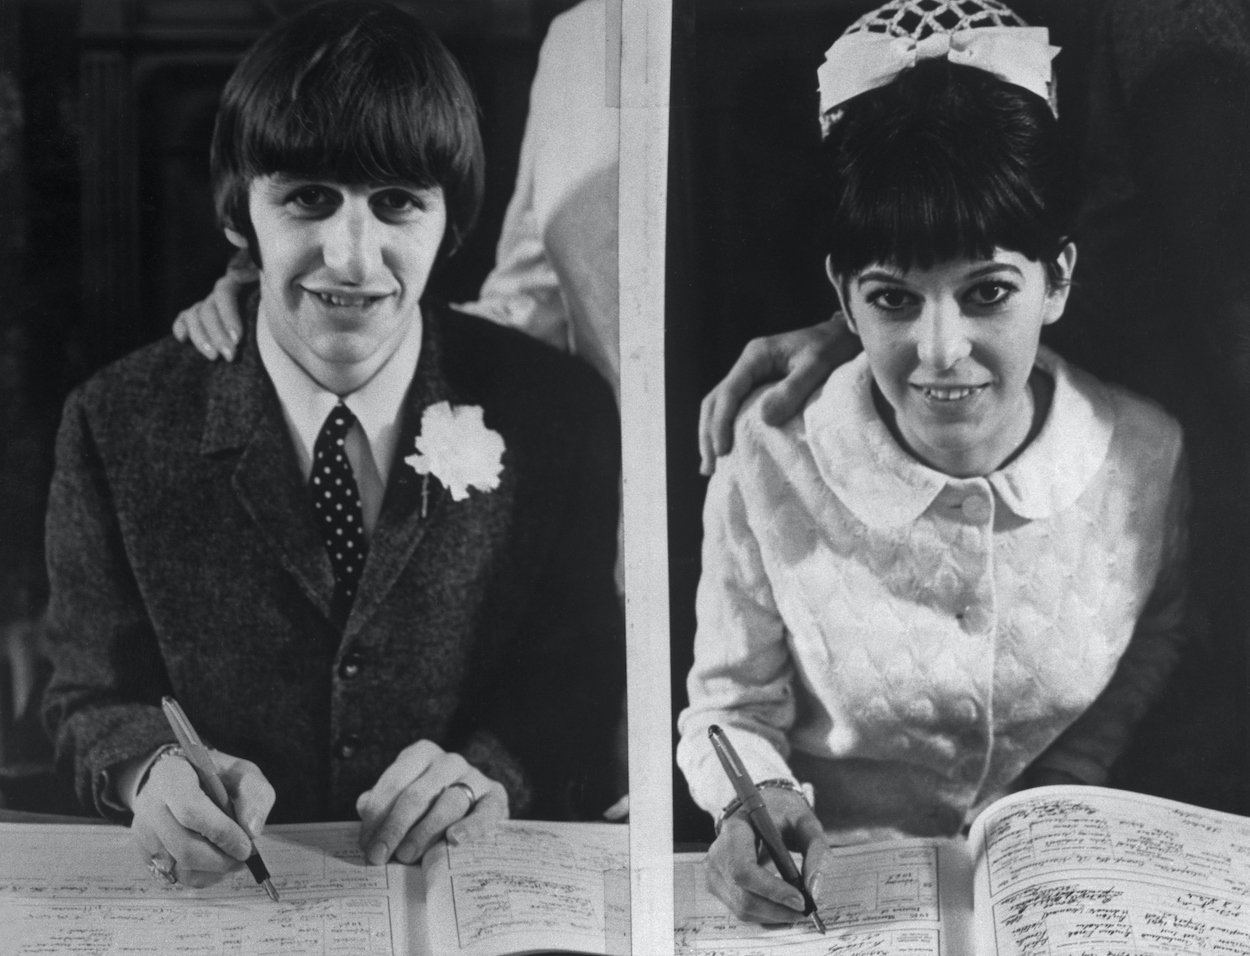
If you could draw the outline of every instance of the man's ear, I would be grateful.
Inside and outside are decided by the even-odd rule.
[[[1043,325],[1052,324],[1062,316],[1067,302],[1077,257],[1077,250],[1074,243],[1068,242],[1060,252],[1055,262],[1058,273],[1057,280],[1048,276],[1049,287],[1043,314]]]
[[[852,333],[858,336],[858,331],[847,304],[847,297],[844,279],[834,271],[830,255],[825,258],[825,271],[838,299],[840,309],[848,327]]]
[[[223,230],[229,242],[239,249],[248,250],[249,246],[246,238],[238,231],[230,227],[223,227]]]

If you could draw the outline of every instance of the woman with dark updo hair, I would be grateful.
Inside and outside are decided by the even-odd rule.
[[[896,0],[862,18],[833,46],[821,71],[827,272],[863,353],[832,373],[795,419],[780,428],[765,424],[757,399],[737,419],[732,452],[718,462],[707,493],[694,665],[688,679],[690,705],[679,717],[678,760],[696,802],[717,819],[717,837],[708,855],[709,885],[740,917],[769,922],[799,919],[801,894],[759,863],[754,833],[707,738],[712,724],[723,728],[793,849],[803,852],[807,885],[820,870],[824,844],[905,835],[957,835],[985,805],[1016,788],[1046,783],[1100,784],[1177,660],[1183,632],[1187,484],[1180,426],[1153,404],[1088,376],[1039,344],[1040,332],[1063,314],[1077,258],[1070,227],[1075,201],[1052,110],[1049,38],[994,0],[969,3]]]

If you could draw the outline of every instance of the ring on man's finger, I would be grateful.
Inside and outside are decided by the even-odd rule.
[[[444,792],[454,789],[462,789],[469,800],[469,807],[472,808],[477,803],[477,797],[475,791],[467,782],[461,781],[457,781],[444,788]]]
[[[171,885],[177,884],[176,863],[173,859],[167,861],[159,854],[154,854],[149,858],[148,869],[153,876]]]

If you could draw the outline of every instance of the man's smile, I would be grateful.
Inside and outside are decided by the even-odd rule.
[[[324,304],[336,307],[344,307],[361,308],[369,306],[387,297],[385,294],[353,293],[325,291],[305,288],[305,290],[314,296]]]

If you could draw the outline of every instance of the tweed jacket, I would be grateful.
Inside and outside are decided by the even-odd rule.
[[[507,789],[512,814],[560,818],[596,815],[611,801],[609,757],[624,687],[623,625],[613,576],[619,491],[619,425],[608,386],[583,364],[533,340],[475,317],[425,308],[422,350],[406,401],[402,437],[354,605],[341,633],[331,624],[332,571],[275,391],[249,337],[234,364],[210,363],[169,338],[107,367],[72,394],[65,405],[47,521],[49,580],[48,648],[55,670],[43,707],[61,770],[71,775],[83,804],[119,817],[104,799],[112,768],[173,738],[157,706],[162,694],[175,695],[206,743],[256,762],[277,790],[272,822],[355,818],[354,803],[405,746],[423,737],[461,755]],[[500,487],[457,501],[435,480],[427,486],[407,463],[424,408],[439,401],[478,406],[506,444]]]
[[[708,493],[694,665],[688,683],[691,706],[680,717],[679,762],[698,804],[715,814],[733,795],[707,741],[707,726],[721,724],[756,778],[787,777],[814,785],[816,811],[826,829],[844,840],[957,833],[987,802],[1005,794],[1031,764],[1065,771],[1086,783],[1100,784],[1145,708],[1158,694],[1179,653],[1183,631],[1186,485],[1180,428],[1156,406],[1099,382],[1043,349],[1037,363],[1056,383],[1043,429],[1015,459],[989,476],[959,479],[930,469],[903,452],[875,410],[869,366],[863,356],[836,371],[797,419],[781,430],[764,424],[755,405],[741,415],[732,455],[718,465]]]

